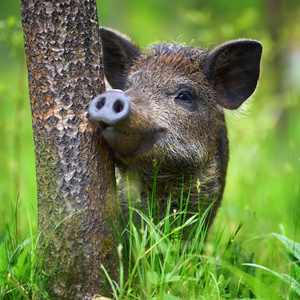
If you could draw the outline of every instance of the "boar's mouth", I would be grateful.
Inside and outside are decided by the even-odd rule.
[[[147,151],[153,147],[157,140],[164,136],[167,130],[164,128],[158,128],[142,131],[125,130],[109,126],[105,126],[107,127],[103,127],[102,135],[106,140],[111,147],[116,156],[120,157],[127,156],[135,155],[141,152]]]

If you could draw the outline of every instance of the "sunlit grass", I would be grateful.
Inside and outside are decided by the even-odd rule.
[[[112,288],[111,297],[115,299],[157,299],[161,300],[200,299],[246,299],[256,297],[264,299],[297,299],[300,295],[300,274],[299,270],[300,244],[289,239],[282,235],[274,234],[282,250],[279,256],[283,269],[267,267],[256,262],[255,255],[237,241],[242,225],[238,225],[227,240],[224,239],[224,226],[220,224],[216,233],[211,250],[206,250],[205,239],[207,233],[205,219],[209,217],[210,207],[204,212],[200,211],[194,215],[186,215],[186,210],[170,213],[170,201],[164,218],[154,223],[153,217],[133,208],[131,210],[128,224],[124,230],[120,232],[122,240],[127,242],[119,245],[118,250],[120,261],[120,276],[117,282],[110,279],[109,274],[105,271]],[[24,239],[20,238],[17,233],[18,221],[17,216],[17,207],[13,207],[11,213],[13,222],[0,231],[0,296],[6,299],[49,299],[43,287],[48,275],[43,272],[43,246],[38,246],[39,236],[34,235],[31,226],[31,221],[29,216],[29,236]],[[139,214],[141,218],[141,224],[135,224],[131,221],[133,212]],[[181,233],[185,228],[189,228],[190,235],[187,239],[183,239]],[[271,242],[273,236],[269,235],[266,245]],[[273,250],[279,253],[279,247]],[[257,238],[258,243],[262,238]]]
[[[170,214],[170,197],[165,217],[157,223],[153,222],[154,217],[150,213],[146,214],[133,208],[130,209],[128,224],[121,233],[124,243],[119,245],[118,250],[120,262],[120,276],[118,282],[113,281],[105,270],[106,275],[111,285],[113,299],[152,299],[169,300],[192,299],[247,299],[256,297],[263,299],[297,299],[300,295],[300,274],[299,270],[300,244],[289,239],[282,235],[274,234],[280,243],[283,253],[287,259],[283,264],[284,268],[279,271],[278,265],[275,270],[256,263],[257,252],[250,252],[247,247],[247,243],[241,244],[237,241],[237,236],[242,227],[242,222],[237,226],[228,239],[224,239],[224,228],[220,223],[209,251],[205,245],[206,233],[205,219],[209,216],[210,207],[204,212],[190,216],[186,215],[187,210],[177,212]],[[274,246],[274,239],[270,234],[263,237],[256,237],[256,243],[265,240],[265,245]],[[132,221],[134,212],[141,216],[141,225],[135,224]],[[180,232],[188,227],[192,231],[186,240]],[[278,247],[273,250],[283,262],[283,256]]]
[[[212,255],[206,255],[204,246],[207,233],[207,223],[213,203],[204,211],[199,207],[199,212],[191,215],[188,208],[189,196],[185,199],[181,198],[181,203],[186,203],[186,207],[181,205],[179,211],[170,212],[172,197],[169,198],[165,216],[161,219],[151,207],[155,202],[155,194],[148,200],[149,212],[142,212],[131,206],[132,200],[128,193],[129,216],[124,229],[119,232],[119,239],[120,243],[118,250],[120,261],[120,275],[119,282],[114,282],[105,271],[111,285],[114,299],[163,299],[167,300],[186,299],[206,299],[211,298],[215,299],[234,298],[244,293],[243,288],[230,289],[231,278],[225,269],[225,275],[219,263],[223,260],[241,226],[239,226],[231,236],[221,256],[218,248],[224,231],[220,225],[215,237]],[[140,224],[133,224],[134,214],[140,215]],[[155,191],[155,181],[152,189]],[[249,264],[253,260],[246,260]]]
[[[27,215],[29,227],[29,230],[26,237],[20,237],[18,233],[18,206],[11,208],[11,223],[3,226],[0,231],[0,299],[7,299],[48,299],[47,293],[44,290],[44,285],[48,277],[44,272],[42,276],[43,263],[41,257],[41,253],[38,248],[39,242],[39,236],[34,233],[34,229],[32,226],[29,211]]]

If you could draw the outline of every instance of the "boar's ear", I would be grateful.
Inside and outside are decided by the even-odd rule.
[[[204,64],[203,70],[209,80],[212,84],[217,94],[217,102],[223,107],[229,109],[236,109],[253,93],[257,85],[260,71],[260,62],[262,50],[262,46],[259,42],[250,40],[238,40],[224,44],[208,53],[208,56]]]
[[[100,34],[102,45],[103,54],[104,72],[107,79],[112,88],[120,89],[124,89],[129,68],[134,59],[138,57],[142,53],[139,49],[130,39],[130,38],[118,32],[102,27],[100,30]]]

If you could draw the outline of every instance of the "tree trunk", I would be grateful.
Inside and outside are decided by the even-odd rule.
[[[57,0],[53,1],[41,0],[21,0],[21,8],[26,52],[35,149],[38,202],[38,225],[41,236],[41,240],[44,244],[40,250],[46,245],[42,268],[48,273],[55,269],[46,284],[50,299],[90,299],[95,294],[107,295],[109,288],[101,264],[105,266],[112,278],[116,279],[118,271],[117,244],[112,225],[116,226],[116,215],[117,211],[114,169],[112,158],[104,141],[99,139],[99,129],[88,117],[87,108],[94,96],[102,92],[104,87],[103,72],[101,61],[101,49],[96,4],[94,0]]]

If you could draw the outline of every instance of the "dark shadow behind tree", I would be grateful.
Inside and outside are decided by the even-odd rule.
[[[99,140],[99,129],[88,117],[87,108],[93,97],[104,90],[103,70],[101,62],[101,48],[97,13],[95,1],[67,0],[52,1],[40,0],[21,0],[21,10],[27,60],[28,76],[35,149],[38,203],[38,225],[41,236],[41,254],[47,241],[43,258],[43,269],[49,274],[54,267],[46,288],[51,299],[90,299],[95,293],[107,295],[109,290],[101,264],[107,268],[112,278],[117,278],[118,269],[117,244],[112,225],[116,226],[117,207],[116,203],[114,169],[112,158],[104,141]]]

